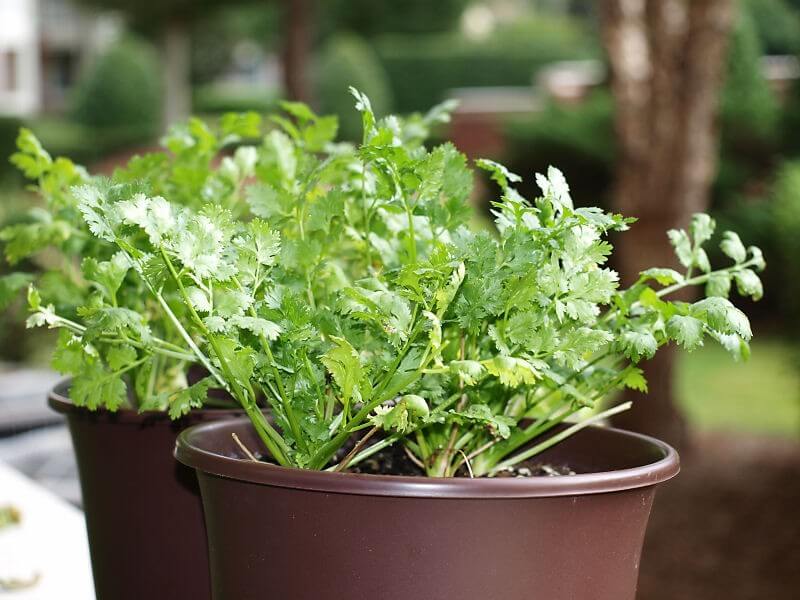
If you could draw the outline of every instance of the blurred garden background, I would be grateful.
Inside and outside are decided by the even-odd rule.
[[[352,85],[369,94],[377,113],[423,111],[449,97],[460,101],[451,122],[435,133],[439,139],[450,138],[471,158],[492,157],[528,179],[552,163],[565,172],[577,204],[627,208],[644,223],[629,253],[656,257],[666,228],[686,225],[690,207],[709,210],[722,230],[737,230],[744,242],[763,248],[767,262],[764,300],[744,309],[755,318],[751,360],[737,364],[719,347],[706,347],[653,366],[650,397],[638,400],[647,415],[624,424],[669,438],[683,448],[686,473],[660,495],[644,557],[641,598],[794,598],[800,584],[796,568],[798,530],[790,507],[800,501],[800,299],[800,0],[697,0],[686,15],[686,55],[670,61],[660,56],[658,0],[622,3],[644,7],[642,14],[628,14],[611,0],[275,0],[0,0],[0,227],[36,218],[35,202],[9,161],[20,126],[31,128],[51,154],[68,156],[93,171],[109,172],[138,152],[156,147],[167,125],[193,114],[213,122],[227,111],[271,112],[283,98],[307,101],[320,112],[339,114],[341,137],[356,140],[361,125],[346,86]],[[21,281],[0,278],[0,361],[7,372],[24,365],[47,368],[47,332],[25,332]],[[693,125],[684,127],[687,139],[648,137],[647,166],[635,154],[638,131],[648,128],[648,115],[635,116],[635,77],[626,83],[625,68],[638,61],[667,87],[649,89],[656,96],[667,90],[666,111],[682,123],[698,123],[704,139],[692,141]],[[622,181],[640,171],[661,187],[638,186],[639,199],[626,201]],[[683,206],[661,188],[680,190],[699,200]],[[479,184],[475,202],[483,211],[493,188]],[[726,24],[704,38],[700,20],[707,18]],[[644,39],[624,40],[625,26],[639,27]],[[70,288],[67,276],[41,284]],[[733,530],[739,531],[740,549],[729,545]],[[660,238],[650,237],[647,222],[654,221]],[[707,182],[691,181],[698,165]]]

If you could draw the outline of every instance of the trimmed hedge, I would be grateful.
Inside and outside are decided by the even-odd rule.
[[[72,100],[71,118],[78,124],[104,131],[116,129],[140,132],[139,139],[144,140],[156,135],[160,129],[162,92],[160,82],[160,70],[156,55],[148,44],[128,37],[117,43],[101,55],[77,84]]]
[[[348,89],[351,85],[368,95],[376,115],[385,115],[393,110],[393,99],[387,75],[370,45],[359,37],[351,34],[344,34],[331,39],[323,50],[316,74],[316,86],[321,112],[325,114],[333,114],[339,117],[340,138],[354,140],[360,139],[362,128],[360,115],[354,108],[355,101]]]
[[[387,35],[376,38],[375,48],[389,76],[395,100],[395,108],[401,112],[422,111],[441,101],[448,90],[460,87],[485,86],[521,86],[530,85],[537,70],[543,66],[554,61],[595,57],[599,54],[595,37],[573,20],[542,18],[500,28],[484,41],[472,41],[457,33],[425,35]]]

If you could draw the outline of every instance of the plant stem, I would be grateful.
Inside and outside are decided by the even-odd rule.
[[[604,419],[629,409],[633,403],[627,402],[597,414],[597,415],[573,425],[542,442],[521,453],[503,461],[494,466],[488,473],[490,477],[507,468],[511,467],[540,453],[585,428]]]
[[[352,460],[365,445],[374,434],[378,431],[378,427],[374,426],[365,434],[345,457],[334,469],[335,472],[340,472],[347,468]]]

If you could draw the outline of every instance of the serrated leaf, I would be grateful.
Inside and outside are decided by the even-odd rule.
[[[702,321],[691,316],[675,315],[667,321],[666,328],[668,336],[689,351],[702,345],[704,329]]]
[[[537,379],[539,374],[533,365],[526,360],[521,358],[500,355],[485,363],[485,367],[490,374],[499,378],[501,384],[510,387],[515,387],[523,384],[533,384]]]
[[[393,406],[378,406],[371,418],[371,422],[385,431],[393,431],[399,433],[404,433],[429,416],[430,412],[427,402],[420,396],[412,394],[401,396]]]
[[[692,218],[690,229],[692,238],[696,246],[700,246],[711,238],[714,232],[716,224],[710,216],[704,213],[696,213]]]
[[[646,379],[642,370],[635,367],[629,367],[625,372],[622,383],[625,387],[644,393],[648,393],[648,388]]]
[[[346,339],[332,336],[331,340],[335,345],[321,357],[321,361],[333,378],[340,390],[342,403],[348,405],[354,397],[357,402],[360,398],[360,393],[358,385],[363,375],[363,370],[358,353]]]
[[[672,229],[667,232],[668,237],[680,262],[684,267],[689,268],[694,262],[694,255],[691,242],[687,233],[683,230]]]
[[[657,341],[653,334],[648,331],[627,331],[620,336],[620,344],[624,355],[635,362],[639,362],[643,358],[652,358],[656,353],[658,346]]]
[[[192,410],[202,408],[208,397],[208,390],[214,386],[216,381],[211,377],[205,377],[196,383],[176,393],[169,401],[169,415],[171,419],[175,420],[187,414]]]
[[[131,345],[119,345],[110,347],[106,353],[105,358],[110,368],[114,371],[118,371],[126,367],[137,360],[137,352]]]

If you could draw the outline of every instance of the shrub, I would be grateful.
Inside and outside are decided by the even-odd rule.
[[[456,33],[436,34],[424,36],[391,35],[376,38],[376,50],[389,75],[398,111],[404,112],[417,111],[442,100],[448,90],[459,87],[482,86],[530,86],[534,74],[542,65],[558,60],[588,58],[597,55],[596,43],[591,34],[573,20],[546,18],[537,19],[499,28],[487,39],[473,42]]]
[[[17,173],[8,160],[8,158],[14,151],[16,147],[15,142],[18,131],[21,126],[21,122],[18,118],[9,116],[0,116],[0,184],[6,183],[11,179],[17,179]]]
[[[778,103],[761,73],[760,64],[762,48],[752,17],[748,13],[742,12],[732,37],[725,84],[722,92],[720,109],[721,113],[720,168],[715,188],[715,198],[723,203],[740,192],[748,182],[771,168],[777,149],[778,136],[777,131],[780,115]]]
[[[352,109],[352,99],[343,82],[353,82],[354,87],[363,90],[370,98],[375,109],[381,113],[390,111],[393,103],[391,91],[386,73],[370,45],[358,36],[348,34],[335,37],[328,42],[323,51],[317,74],[317,89],[319,101],[323,111],[340,116],[340,131],[343,138],[353,140],[360,136],[361,128],[361,116]]]
[[[74,93],[71,114],[76,123],[100,130],[129,130],[142,141],[156,134],[160,126],[161,90],[159,68],[156,56],[148,44],[129,38],[114,45],[98,59],[79,82]]]
[[[607,90],[601,90],[592,94],[583,104],[576,106],[549,105],[542,113],[530,118],[519,118],[510,120],[505,129],[508,145],[507,161],[513,170],[520,173],[541,172],[550,164],[558,164],[567,176],[571,176],[571,190],[576,202],[582,205],[607,205],[605,195],[611,184],[615,154],[612,113],[613,101]],[[527,194],[533,190],[523,189]]]

